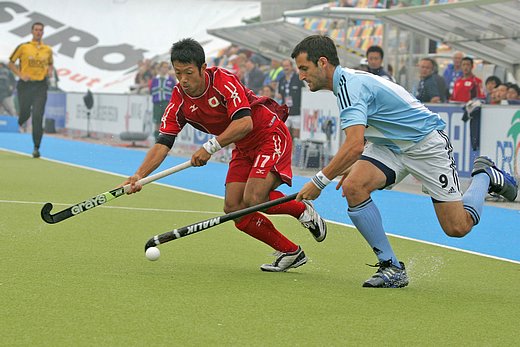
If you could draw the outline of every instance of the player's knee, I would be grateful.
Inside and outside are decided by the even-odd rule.
[[[239,205],[227,202],[225,202],[224,207],[224,212],[227,214],[236,211],[240,209],[240,207]]]
[[[343,183],[342,187],[344,195],[347,199],[349,201],[355,201],[359,199],[359,198],[368,194],[371,194],[363,186],[358,182],[356,180],[352,180],[347,178]]]
[[[443,226],[443,229],[446,235],[451,237],[460,238],[461,238],[468,234],[471,229],[467,226],[463,224],[459,223],[453,223],[455,224],[451,224],[448,226]]]
[[[246,194],[244,197],[244,203],[245,207],[248,207],[257,205],[262,203],[268,201],[268,197],[263,194]]]

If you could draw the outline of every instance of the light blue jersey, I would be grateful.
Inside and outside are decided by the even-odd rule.
[[[435,130],[443,130],[446,125],[439,115],[432,112],[401,86],[378,76],[362,71],[354,70],[338,66],[334,72],[333,81],[333,91],[336,96],[340,114],[340,123],[342,129],[355,125],[366,125],[365,138],[372,143],[386,146],[396,153],[400,153],[423,139],[428,134]]]

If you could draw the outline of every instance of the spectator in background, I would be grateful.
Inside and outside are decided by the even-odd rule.
[[[272,58],[271,63],[271,69],[266,73],[263,85],[271,85],[271,86],[275,91],[278,90],[278,84],[283,75],[282,73],[283,69],[281,65],[281,61]]]
[[[434,76],[434,70],[435,62],[430,58],[422,58],[419,62],[418,66],[419,68],[419,76],[420,78],[417,89],[415,93],[415,97],[420,101],[424,103],[440,103],[442,100],[438,85],[436,80]]]
[[[12,116],[16,115],[12,98],[13,93],[16,85],[16,81],[14,75],[8,68],[4,63],[0,63],[0,107],[3,108],[4,112]],[[0,114],[4,113],[0,111]]]
[[[368,63],[366,58],[362,58],[364,59],[361,59],[360,64],[354,68],[354,69],[367,72],[370,72],[369,69]]]
[[[463,76],[456,81],[454,85],[451,101],[458,102],[467,102],[475,98],[485,99],[485,95],[483,89],[482,81],[474,75],[472,71],[474,63],[472,58],[468,57],[462,58],[461,67],[463,72]]]
[[[488,104],[492,103],[492,95],[493,91],[496,87],[502,83],[500,79],[496,76],[493,75],[488,77],[485,81],[485,92],[486,96],[485,101]]]
[[[520,93],[520,89],[518,85],[516,84],[513,84],[509,85],[506,96],[509,105],[510,104],[516,104],[514,105],[520,104],[520,97],[519,99]]]
[[[261,88],[260,92],[260,96],[264,96],[269,98],[274,99],[275,92],[273,88],[269,85],[265,85]]]
[[[274,100],[279,104],[282,104],[282,100],[279,97],[277,90],[276,90],[269,84],[267,84],[262,87],[260,95],[268,97]]]
[[[150,60],[146,59],[147,60],[140,60],[138,63],[138,70],[134,82],[134,86],[131,87],[131,90],[138,94],[148,94],[149,90],[149,84],[154,75],[152,74],[151,69],[151,64]]]
[[[437,85],[439,89],[441,101],[439,102],[443,103],[447,102],[448,98],[449,98],[448,91],[446,87],[444,77],[439,74],[439,67],[436,61],[432,59],[433,65],[434,63],[433,72],[433,76],[437,83]]]
[[[228,57],[224,67],[225,68],[231,72],[236,75],[238,75],[239,69],[240,71],[239,64],[239,57],[237,54],[233,54]]]
[[[153,105],[153,121],[155,126],[154,131],[154,138],[157,140],[161,123],[161,119],[170,100],[173,88],[177,82],[169,73],[170,65],[168,62],[164,61],[159,63],[158,75],[152,79],[150,89]]]
[[[509,84],[507,83],[500,83],[495,90],[496,96],[496,100],[498,104],[507,104],[507,92],[509,88]]]
[[[395,83],[396,82],[392,75],[385,71],[383,67],[383,63],[384,53],[383,49],[379,46],[372,46],[367,49],[366,56],[368,67],[369,72],[384,78]]]
[[[238,54],[238,64],[239,68],[238,75],[241,80],[243,79],[246,71],[246,63],[249,59],[248,55],[244,52],[242,52]]]
[[[44,24],[37,22],[31,26],[32,37],[31,41],[19,45],[10,56],[9,69],[20,78],[17,85],[17,92],[18,102],[20,109],[18,123],[22,130],[27,121],[32,115],[32,135],[34,147],[32,154],[33,158],[39,158],[40,154],[39,150],[43,134],[43,117],[47,100],[48,80],[52,77],[53,65],[53,55],[52,48],[42,42],[44,30]],[[15,64],[18,60],[20,62],[19,67]]]
[[[245,62],[245,71],[243,79],[243,83],[256,94],[258,94],[263,86],[264,78],[264,74],[260,68],[259,69],[260,60],[257,56],[253,56]]]
[[[291,60],[287,59],[282,61],[283,74],[278,86],[278,92],[280,100],[289,107],[289,116],[286,122],[291,134],[292,138],[299,138],[301,121],[301,95],[304,84],[299,78],[298,74],[295,69]]]
[[[490,99],[489,104],[493,105],[497,105],[501,104],[501,98],[499,89],[500,85],[495,88],[494,88],[490,94]],[[506,89],[507,91],[507,86]]]
[[[453,56],[453,63],[449,64],[446,68],[443,75],[446,85],[447,90],[448,88],[448,98],[451,98],[455,82],[457,80],[463,76],[461,65],[462,60],[464,56],[463,52],[456,51]]]

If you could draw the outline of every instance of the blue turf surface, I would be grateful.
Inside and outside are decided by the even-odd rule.
[[[520,262],[520,211],[489,206],[485,206],[480,224],[467,236],[461,239],[449,238],[443,232],[438,223],[429,197],[394,191],[378,191],[373,194],[373,199],[380,209],[386,231],[392,234],[430,242]],[[144,159],[145,152],[126,148],[108,146],[45,136],[43,140],[41,151],[42,157],[130,176]],[[227,165],[213,162],[202,168],[190,168],[163,179],[159,182],[175,186],[220,196],[224,195],[224,181]],[[342,223],[352,224],[346,213],[346,203],[339,192],[335,191],[333,182],[314,204],[325,219]],[[30,154],[32,150],[31,134],[0,133],[0,148]],[[295,176],[292,189],[286,186],[281,190],[287,193],[297,192],[309,178]],[[169,156],[158,170],[162,170],[186,161],[188,159]]]

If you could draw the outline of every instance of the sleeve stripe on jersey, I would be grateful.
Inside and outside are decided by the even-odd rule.
[[[175,106],[176,105],[170,102],[165,110],[163,114],[163,118],[165,114],[166,115],[170,112],[171,108]]]
[[[9,60],[14,63],[17,61],[13,60],[13,57],[15,54],[20,48],[22,46],[30,42],[24,42],[26,43],[22,43],[17,46],[11,55],[9,59]]]
[[[341,76],[339,85],[338,98],[339,98],[342,109],[344,109],[351,105],[351,102],[348,93],[346,85],[346,80],[345,76]]]

